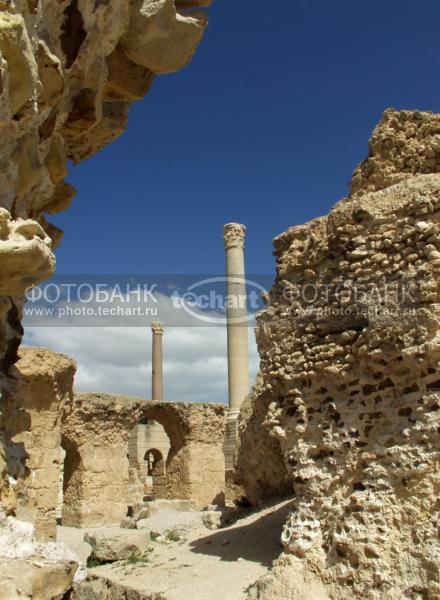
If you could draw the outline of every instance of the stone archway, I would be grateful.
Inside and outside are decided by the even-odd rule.
[[[130,432],[128,443],[129,475],[129,505],[141,503],[145,498],[155,497],[166,498],[166,488],[165,473],[161,477],[162,480],[160,484],[158,479],[159,475],[159,471],[156,472],[156,484],[153,491],[153,480],[151,474],[147,473],[148,468],[146,460],[146,455],[150,449],[154,450],[155,455],[159,452],[162,458],[163,470],[165,471],[165,462],[171,446],[170,440],[163,427],[157,422],[142,416]]]
[[[218,504],[224,502],[225,476],[225,468],[223,447],[225,424],[225,417],[227,409],[226,405],[209,404],[158,402],[145,402],[142,408],[143,417],[156,421],[163,427],[170,440],[171,447],[166,460],[166,497],[170,499],[193,499],[201,508],[214,503]]]
[[[166,481],[166,471],[164,458],[159,449],[151,448],[145,453],[144,460],[146,464],[146,476],[151,479],[151,495],[155,498],[167,498]],[[148,490],[146,490],[148,495]]]
[[[211,404],[157,402],[111,394],[83,393],[76,396],[72,412],[66,417],[63,434],[79,457],[78,467],[65,484],[65,499],[63,509],[63,524],[74,526],[94,526],[118,524],[126,514],[129,503],[129,462],[127,450],[130,432],[141,419],[156,421],[163,427],[170,441],[170,449],[165,462],[166,476],[163,481],[163,497],[171,499],[192,499],[200,509],[212,503],[221,503],[224,498],[225,480],[225,469],[223,444],[227,406]]]

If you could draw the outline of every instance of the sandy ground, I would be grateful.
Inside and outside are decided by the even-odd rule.
[[[211,531],[204,528],[198,528],[188,533],[186,541],[152,541],[147,561],[131,565],[121,562],[95,567],[90,572],[143,593],[161,593],[169,600],[244,600],[246,588],[257,579],[266,573],[273,561],[281,552],[280,535],[288,514],[291,501],[284,501],[251,514],[227,528]],[[81,540],[86,530],[59,527],[59,539],[84,556],[88,549]],[[113,533],[119,528],[99,528],[99,531]],[[86,531],[97,531],[91,528]]]

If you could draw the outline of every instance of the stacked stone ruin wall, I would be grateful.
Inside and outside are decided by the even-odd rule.
[[[254,504],[265,497],[290,490],[295,508],[285,527],[282,538],[286,551],[306,561],[310,568],[320,576],[332,598],[364,597],[398,599],[419,593],[430,599],[440,596],[437,566],[440,439],[440,382],[439,371],[440,177],[439,116],[426,113],[399,113],[388,111],[375,131],[369,156],[354,174],[352,196],[337,203],[328,216],[292,228],[274,240],[277,269],[276,282],[267,299],[267,308],[259,318],[257,336],[261,366],[252,398],[242,412],[236,478]]]

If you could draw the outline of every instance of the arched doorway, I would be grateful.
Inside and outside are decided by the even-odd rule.
[[[161,424],[154,420],[144,417],[139,420],[130,433],[128,443],[129,475],[129,500],[130,506],[150,498],[165,498],[167,493],[166,478],[166,462],[171,446],[170,439]]]
[[[145,454],[144,459],[147,469],[147,473],[145,483],[145,491],[147,496],[151,496],[155,498],[166,498],[166,475],[165,462],[162,454],[157,448],[150,448]]]

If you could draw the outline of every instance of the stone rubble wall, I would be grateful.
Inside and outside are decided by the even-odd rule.
[[[165,430],[170,447],[163,493],[164,498],[194,499],[196,508],[222,502],[225,486],[223,443],[226,409],[225,405],[157,402],[109,394],[85,393],[75,395],[73,386],[76,364],[65,356],[44,348],[22,348],[19,361],[11,372],[16,381],[16,394],[10,396],[4,412],[7,435],[6,453],[9,473],[17,498],[16,514],[21,519],[34,524],[38,541],[56,540],[56,520],[59,510],[59,481],[63,473],[63,501],[61,515],[64,525],[83,526],[119,525],[133,501],[130,491],[129,466],[129,435],[141,420],[155,421]],[[142,503],[143,496],[135,500]]]
[[[286,552],[299,558],[307,570],[318,575],[331,599],[362,597],[370,600],[432,599],[440,597],[439,525],[440,395],[439,279],[440,269],[440,173],[440,116],[428,113],[387,111],[373,134],[369,157],[354,173],[351,196],[338,202],[327,216],[290,229],[274,240],[277,269],[276,281],[267,298],[267,308],[258,319],[257,336],[261,366],[252,397],[243,408],[239,424],[240,438],[235,476],[254,505],[266,496],[287,493],[294,495],[296,505],[281,535]],[[262,600],[276,597],[277,576],[251,591]]]
[[[13,370],[18,382],[16,394],[11,397],[6,409],[7,457],[9,475],[13,479],[17,497],[16,517],[34,524],[36,539],[42,542],[56,539],[56,519],[59,500],[59,485],[63,462],[63,453],[61,449],[63,421],[73,402],[73,381],[76,369],[75,363],[67,357],[44,348],[30,348],[20,347],[20,359]]]
[[[141,418],[155,420],[163,426],[169,438],[171,446],[166,465],[166,498],[194,499],[198,508],[223,501],[225,485],[223,445],[226,411],[225,405],[157,402],[111,394],[83,393],[76,396],[71,412],[67,416],[63,430],[63,445],[66,452],[64,472],[64,499],[62,515],[63,525],[82,527],[87,526],[118,525],[127,514],[128,507],[131,501],[129,472],[128,445],[130,433]]]
[[[50,277],[55,269],[54,251],[63,233],[46,218],[68,208],[75,194],[74,188],[66,181],[68,161],[77,163],[91,156],[118,137],[125,129],[131,102],[142,98],[148,91],[156,75],[175,72],[188,64],[202,38],[208,19],[197,7],[209,5],[209,0],[117,0],[90,2],[86,0],[0,0],[0,395],[0,410],[7,394],[13,390],[14,381],[9,376],[9,369],[18,359],[18,350],[23,332],[20,321],[25,289]],[[0,438],[0,503],[9,513],[14,512],[14,494],[8,482],[3,442]],[[0,415],[0,432],[3,439],[5,430]]]
[[[379,191],[400,182],[422,174],[440,173],[440,115],[426,112],[388,109],[384,113],[369,142],[369,150],[367,158],[355,169],[350,184],[351,196],[361,195],[367,192]]]
[[[62,518],[63,525],[80,527],[88,526],[119,525],[122,517],[126,515],[128,486],[129,481],[128,446],[129,433],[137,421],[139,401],[130,398],[96,394],[78,394],[75,398],[72,410],[66,419],[63,435],[63,446],[66,452],[64,468],[64,476]]]

